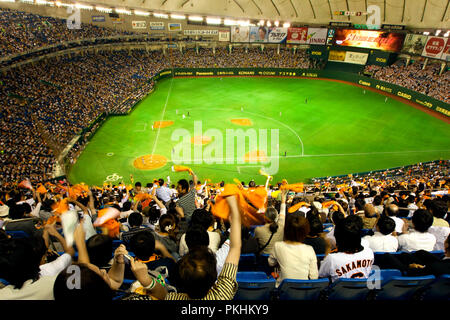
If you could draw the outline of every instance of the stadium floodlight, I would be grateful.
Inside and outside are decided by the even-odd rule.
[[[45,0],[36,0],[36,2],[34,2],[38,5],[46,5],[51,3],[52,5],[53,3],[54,2],[50,2]]]
[[[264,20],[260,20],[258,24],[260,26],[264,26],[265,22]]]
[[[0,0],[0,2],[6,2],[13,3],[16,1],[14,0]]]
[[[86,10],[92,10],[95,8],[92,6],[86,5],[78,3],[76,3],[75,6],[76,8]]]
[[[438,36],[441,32],[441,30],[436,30],[435,36]]]
[[[268,20],[266,24],[268,26],[266,27],[271,27],[271,25],[272,25],[270,21]]]
[[[239,20],[238,22],[237,20],[237,24],[240,26],[245,26],[243,27],[248,26],[250,25],[250,21],[246,20],[247,21],[243,20]]]
[[[444,37],[449,37],[450,33],[450,30],[448,30],[444,35]]]
[[[25,3],[29,3],[33,4],[34,2],[34,0],[22,0],[19,2]]]
[[[237,25],[238,24],[237,21],[229,19],[225,19],[224,21],[224,25],[229,26]]]
[[[184,15],[171,14],[170,17],[173,19],[182,20],[186,19],[186,16]]]
[[[283,24],[283,28],[289,28],[290,27],[290,23],[288,22],[286,22]]]
[[[430,33],[426,31],[422,33],[425,35],[429,35]]]
[[[215,18],[207,17],[206,19],[206,23],[209,24],[217,25],[221,24],[221,19],[219,18]]]
[[[99,6],[96,6],[95,9],[100,12],[108,13],[112,13],[113,9]]]
[[[277,28],[279,25],[279,21],[275,21],[274,24]]]
[[[134,10],[134,14],[140,16],[149,16],[150,14],[150,12],[141,11],[137,10]]]
[[[164,13],[153,13],[153,16],[157,18],[166,19],[170,18],[169,17],[169,15]]]
[[[133,13],[129,10],[123,9],[119,9],[115,8],[115,12],[117,13],[130,15]]]
[[[197,16],[190,16],[189,15],[188,20],[192,21],[196,21],[200,22],[203,21],[203,17]]]

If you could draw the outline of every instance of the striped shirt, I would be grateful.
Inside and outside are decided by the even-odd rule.
[[[236,279],[237,272],[238,266],[231,263],[225,263],[219,276],[215,284],[201,300],[232,300],[237,291],[238,285]],[[165,298],[165,300],[193,300],[185,293],[168,293]]]
[[[192,188],[189,192],[182,196],[177,202],[177,206],[183,208],[184,214],[185,217],[187,222],[189,222],[193,213],[196,208],[195,199],[196,193],[196,189]]]

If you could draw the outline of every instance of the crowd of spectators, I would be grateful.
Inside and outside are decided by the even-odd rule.
[[[365,71],[371,74],[373,78],[401,86],[445,102],[450,104],[450,73],[444,71],[440,76],[441,64],[433,63],[428,64],[423,69],[424,61],[416,61],[406,66],[406,64],[396,63],[386,67],[383,67],[375,65],[369,65],[365,67]]]
[[[133,33],[122,31],[82,23],[79,28],[68,28],[66,20],[51,17],[47,17],[35,14],[3,8],[0,8],[0,56],[2,57],[13,54],[22,53],[42,47],[66,41],[122,35],[129,35]]]
[[[331,283],[341,278],[368,278],[375,261],[375,253],[385,253],[377,263],[379,268],[398,269],[407,275],[438,275],[450,273],[448,261],[449,255],[449,161],[441,161],[365,175],[321,180],[298,191],[285,180],[275,183],[258,186],[253,182],[228,185],[211,182],[203,184],[191,169],[187,177],[172,185],[170,178],[134,182],[132,175],[128,182],[101,186],[71,185],[65,181],[40,185],[25,181],[2,190],[0,194],[0,299],[74,300],[95,298],[96,302],[111,299],[134,300],[185,300],[189,299],[232,300],[238,289],[237,278],[242,253],[268,254],[260,257],[260,265],[267,266],[267,277],[276,277],[278,286],[284,279],[309,279],[328,278]],[[74,269],[78,267],[81,286],[72,288],[67,283]],[[252,213],[261,223],[249,223],[250,207],[237,200],[242,197],[259,210]],[[430,252],[435,250],[445,251],[444,261]],[[24,231],[28,236],[20,239],[13,232]],[[414,206],[406,205],[410,198]]]

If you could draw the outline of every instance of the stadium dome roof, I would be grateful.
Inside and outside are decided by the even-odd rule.
[[[365,24],[367,16],[356,16],[335,15],[335,11],[367,12],[368,7],[376,4],[380,9],[381,24],[394,24],[417,28],[431,28],[446,29],[450,28],[449,0],[106,0],[92,1],[88,3],[114,7],[124,7],[132,9],[142,9],[167,13],[198,14],[208,16],[215,16],[241,19],[268,20],[294,23],[317,24],[327,24],[331,21],[351,22],[357,24]]]

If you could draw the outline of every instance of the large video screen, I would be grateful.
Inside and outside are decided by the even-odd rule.
[[[402,45],[406,34],[401,33],[385,32],[382,31],[368,30],[340,29],[336,29],[335,33],[334,42],[335,45],[344,46],[358,47],[388,51],[400,52]]]

